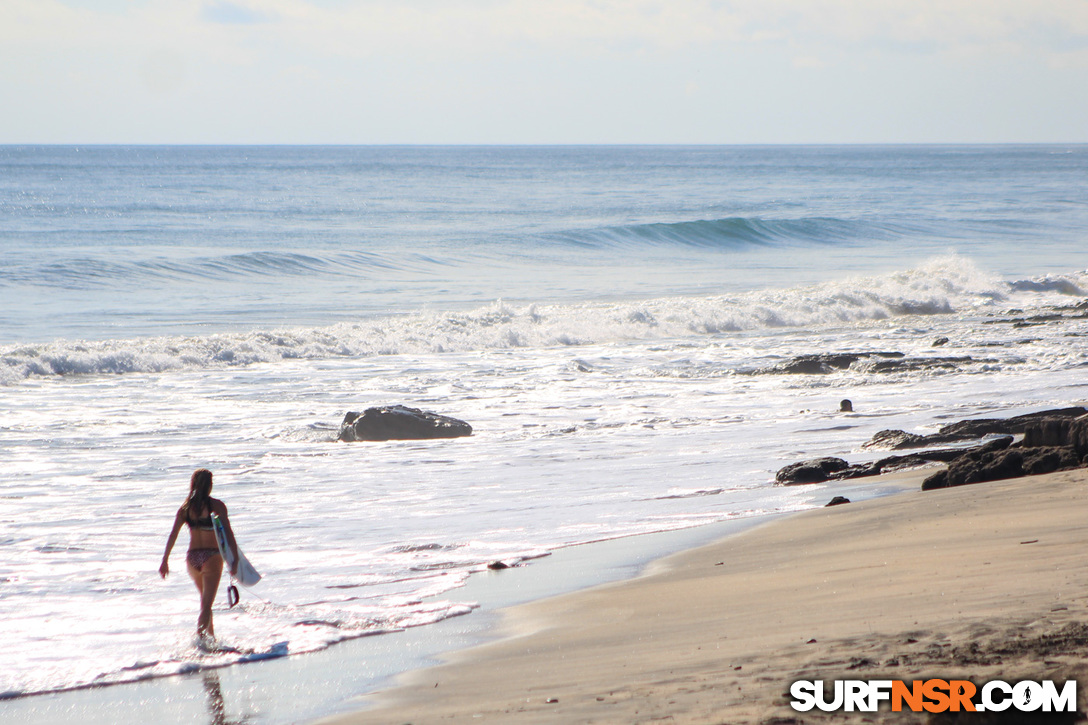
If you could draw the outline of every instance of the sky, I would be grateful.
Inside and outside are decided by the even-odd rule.
[[[237,144],[605,144],[982,143],[1088,143],[1088,0],[0,0],[0,143]]]

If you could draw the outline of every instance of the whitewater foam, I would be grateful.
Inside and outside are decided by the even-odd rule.
[[[464,312],[436,312],[372,318],[325,327],[127,340],[69,341],[0,347],[0,381],[8,385],[33,377],[99,374],[154,373],[186,369],[237,367],[283,360],[348,358],[421,353],[497,350],[526,347],[575,346],[623,341],[666,339],[782,328],[810,328],[914,316],[947,315],[991,308],[1018,293],[1079,294],[1087,275],[1072,275],[1006,283],[961,257],[945,257],[913,269],[872,277],[856,277],[812,286],[703,297],[674,297],[607,303],[514,306],[501,301]],[[1041,304],[1037,298],[1025,296],[1023,304]]]

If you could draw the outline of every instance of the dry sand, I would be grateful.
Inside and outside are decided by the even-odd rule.
[[[923,679],[930,676],[961,679],[1078,679],[1082,709],[1088,658],[1088,580],[1088,471],[1076,471],[928,492],[918,492],[802,513],[663,560],[639,578],[516,607],[506,613],[503,639],[452,655],[447,664],[407,674],[398,687],[376,694],[367,710],[332,720],[338,723],[653,723],[928,722],[909,713],[847,714],[796,713],[788,706],[788,687],[795,679]]]

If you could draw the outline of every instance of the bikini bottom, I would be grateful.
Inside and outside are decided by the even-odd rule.
[[[202,572],[204,566],[211,558],[220,554],[218,548],[198,548],[188,550],[186,557],[187,564],[197,571]]]

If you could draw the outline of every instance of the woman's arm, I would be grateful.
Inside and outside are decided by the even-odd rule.
[[[170,534],[168,538],[159,571],[161,577],[165,579],[169,572],[168,559],[184,522],[182,510],[179,508]]]

